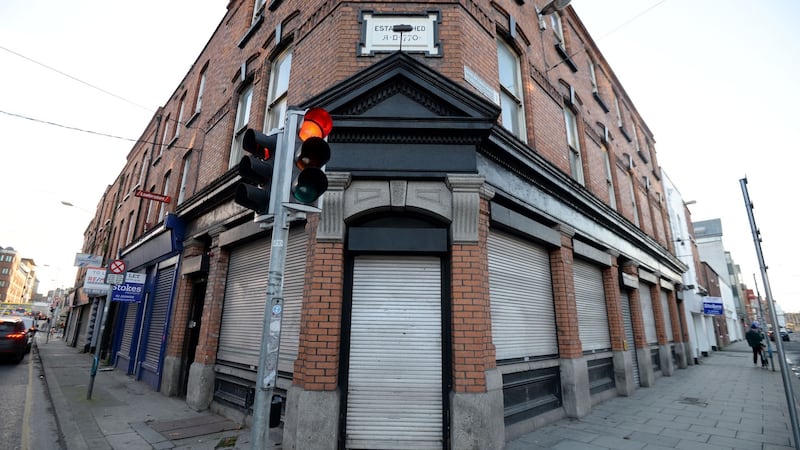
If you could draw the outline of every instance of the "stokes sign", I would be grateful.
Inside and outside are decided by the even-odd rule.
[[[142,301],[144,291],[144,287],[146,279],[146,274],[128,272],[125,276],[125,281],[123,284],[115,285],[114,284],[111,299],[113,301],[131,303],[137,303]]]

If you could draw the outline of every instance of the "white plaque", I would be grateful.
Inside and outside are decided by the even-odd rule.
[[[365,12],[361,16],[362,30],[362,40],[359,44],[358,56],[368,56],[378,53],[386,53],[398,51],[424,53],[433,56],[441,56],[441,49],[438,40],[438,34],[439,12],[433,12],[420,15],[382,15]],[[411,31],[397,32],[393,30],[395,25],[407,25],[411,27]]]

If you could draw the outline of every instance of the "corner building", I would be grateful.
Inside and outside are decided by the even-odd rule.
[[[321,199],[321,212],[294,215],[289,232],[277,392],[284,396],[284,449],[501,449],[507,440],[556,419],[586,415],[595,403],[651,385],[687,365],[677,289],[686,266],[675,257],[653,136],[571,7],[541,15],[542,1],[363,2],[231,0],[225,17],[187,75],[145,131],[111,189],[114,215],[96,222],[114,225],[107,242],[131,269],[149,275],[143,302],[114,306],[111,352],[115,366],[167,395],[184,396],[190,406],[248,420],[252,411],[267,282],[271,232],[253,221],[253,213],[233,203],[243,132],[249,127],[266,132],[283,126],[288,107],[323,107],[333,115],[327,191]],[[132,194],[137,189],[170,197],[159,201]],[[397,24],[411,25],[411,32],[392,32]]]

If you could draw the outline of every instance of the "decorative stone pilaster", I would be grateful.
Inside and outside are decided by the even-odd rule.
[[[343,242],[345,234],[345,211],[344,204],[345,192],[351,181],[351,174],[344,172],[327,172],[328,188],[323,197],[323,205],[317,232],[317,241],[326,242]]]
[[[452,215],[451,232],[453,243],[478,243],[479,239],[478,232],[481,192],[485,180],[483,176],[477,175],[456,175],[452,174],[447,176],[447,185],[452,193]]]

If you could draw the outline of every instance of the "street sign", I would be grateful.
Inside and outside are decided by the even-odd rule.
[[[113,260],[109,265],[109,271],[113,274],[122,274],[125,272],[126,266],[124,261],[120,260]]]
[[[172,197],[164,195],[150,192],[141,190],[135,190],[135,196],[138,197],[156,201],[165,203],[169,203]]]

